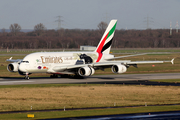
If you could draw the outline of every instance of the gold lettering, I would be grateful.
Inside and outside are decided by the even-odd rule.
[[[53,58],[54,57],[49,57],[49,63],[54,63]]]
[[[62,63],[63,61],[61,57],[55,57],[47,56],[49,57],[40,56],[42,61],[42,63]]]
[[[47,57],[45,57],[45,63],[49,63],[49,58]]]
[[[45,63],[43,59],[43,56],[40,56],[43,64],[44,63]]]
[[[58,63],[62,63],[63,61],[61,57],[58,57]]]
[[[64,60],[72,60],[72,57],[65,57]]]
[[[58,63],[58,58],[56,57],[55,56],[54,63]]]

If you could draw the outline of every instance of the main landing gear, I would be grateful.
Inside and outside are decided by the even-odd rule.
[[[29,76],[27,74],[24,79],[27,80],[29,80]]]
[[[50,78],[58,78],[58,75],[56,74],[52,74],[54,75],[50,75]]]

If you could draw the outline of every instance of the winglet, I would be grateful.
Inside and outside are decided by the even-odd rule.
[[[174,59],[175,59],[174,57],[171,61],[172,64],[174,64]]]
[[[11,61],[13,57],[8,58],[10,59],[6,59],[6,61]]]

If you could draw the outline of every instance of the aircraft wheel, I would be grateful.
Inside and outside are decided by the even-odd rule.
[[[61,78],[67,78],[71,77],[67,74],[63,74],[62,76],[61,74]]]
[[[29,80],[29,76],[25,76],[25,80]]]
[[[75,74],[73,78],[78,79],[84,79],[84,77],[76,74],[76,76]]]
[[[54,74],[49,76],[51,77],[49,78],[58,78],[58,75]]]

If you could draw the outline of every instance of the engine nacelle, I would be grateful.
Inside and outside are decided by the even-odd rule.
[[[117,74],[124,73],[127,71],[127,67],[123,65],[119,64],[117,65],[113,65],[111,69],[113,73],[119,73]]]
[[[19,69],[18,72],[20,75],[25,75],[27,74],[21,71]],[[28,75],[29,75],[29,74],[28,73]]]
[[[94,74],[95,72],[94,68],[86,66],[87,67],[83,67],[79,68],[78,73],[80,76],[90,76]]]
[[[19,64],[17,63],[10,63],[9,65],[8,63],[7,70],[10,72],[18,72],[18,70]]]

